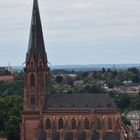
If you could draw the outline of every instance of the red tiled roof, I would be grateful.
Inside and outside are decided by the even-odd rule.
[[[14,77],[12,75],[8,75],[6,76],[0,76],[0,81],[10,81],[14,80]]]

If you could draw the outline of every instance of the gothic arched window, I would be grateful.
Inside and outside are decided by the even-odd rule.
[[[82,129],[82,122],[80,120],[78,123],[78,129]]]
[[[76,129],[76,120],[74,119],[72,119],[71,123],[72,129]]]
[[[85,129],[89,129],[89,120],[86,118],[85,117],[84,123],[84,127]]]
[[[31,87],[35,87],[35,76],[36,75],[32,74],[30,76],[30,85]]]
[[[108,129],[110,129],[111,131],[112,127],[112,121],[110,117],[108,120]]]
[[[65,123],[65,128],[68,129],[69,127],[69,122],[67,120]]]
[[[42,61],[39,61],[38,66],[40,68],[44,67],[43,66],[43,65]]]
[[[30,99],[30,103],[31,105],[35,105],[35,95],[31,95]]]
[[[58,128],[61,129],[63,128],[64,124],[64,123],[62,118],[60,118],[58,122]]]
[[[101,127],[101,123],[100,118],[97,118],[95,124],[96,131],[97,129],[98,131]]]
[[[52,123],[52,129],[56,129],[56,122],[54,120]]]
[[[31,68],[35,67],[34,66],[34,62],[32,60],[30,63]]]
[[[51,122],[48,118],[46,121],[46,129],[51,129]]]

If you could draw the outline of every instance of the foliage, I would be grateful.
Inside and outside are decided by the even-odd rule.
[[[87,72],[77,71],[55,70],[50,73],[51,76],[49,80],[52,83],[49,83],[50,87],[50,92],[55,94],[68,93],[66,94],[83,93],[104,93],[107,91],[103,88],[103,84],[105,84],[110,88],[112,88],[122,86],[124,81],[132,81],[132,84],[137,85],[140,83],[140,70],[135,68],[130,68],[126,70],[120,71],[113,70],[111,69],[107,69],[103,68],[102,70],[86,71]],[[1,81],[0,84],[0,136],[7,136],[8,140],[18,140],[19,138],[19,125],[21,120],[20,115],[20,111],[22,110],[22,106],[23,84],[23,73],[21,72],[14,72],[14,80],[11,82],[5,82]],[[139,110],[140,106],[140,94],[120,94],[110,93],[110,96],[113,98],[121,112],[127,113],[128,111],[133,110]],[[129,124],[128,120],[125,119],[127,118],[121,117],[124,122],[124,123]],[[78,75],[74,78],[67,74],[75,74]],[[62,77],[59,76],[62,74],[67,75],[62,78]],[[75,84],[75,82],[78,82],[83,84]],[[56,75],[58,76],[53,76]]]
[[[130,126],[131,126],[131,122],[124,116],[126,115],[122,115],[121,118],[122,121],[125,125]]]
[[[65,81],[66,84],[72,86],[73,86],[73,84],[74,80],[69,76],[66,76]]]
[[[23,95],[23,81],[17,80],[15,80],[10,82],[0,81],[0,95],[2,96],[11,95],[15,94],[13,95]]]
[[[22,97],[17,95],[14,95],[10,96],[0,97],[0,115],[1,113],[0,118],[0,135],[6,136],[8,139],[9,140],[19,140],[19,125],[21,120],[20,116],[20,112],[22,109]]]
[[[7,70],[3,70],[5,71],[0,71],[0,76],[11,75],[11,72]]]
[[[55,81],[58,83],[62,83],[64,79],[61,75],[57,75],[59,76],[56,76]]]
[[[23,73],[21,72],[15,72],[13,73],[14,79],[15,80],[8,82],[10,81],[6,82],[8,81],[0,81],[0,96],[15,95],[21,95],[22,97],[23,93]]]
[[[0,132],[0,137],[6,137],[6,135],[4,131],[2,129]]]
[[[84,88],[84,93],[101,93],[105,92],[105,90],[96,85],[86,85]]]
[[[125,93],[121,94],[115,94],[111,93],[110,95],[114,100],[117,105],[117,106],[120,110],[122,112],[127,113],[128,111],[135,110],[139,110],[140,106],[140,101],[139,103],[140,99],[140,95],[138,94],[126,94],[128,93],[124,94]]]

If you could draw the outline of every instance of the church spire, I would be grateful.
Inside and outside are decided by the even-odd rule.
[[[46,96],[48,93],[49,86],[48,85],[48,72],[47,57],[46,55],[44,42],[42,29],[40,16],[38,4],[37,0],[34,0],[33,4],[33,8],[32,15],[30,33],[29,42],[28,51],[26,55],[26,65],[24,69],[24,111],[40,111],[44,109],[45,100]]]
[[[34,61],[38,61],[38,59],[40,59],[45,62],[47,62],[47,55],[46,55],[44,42],[42,28],[41,22],[39,9],[38,2],[37,0],[34,0],[33,5],[32,16],[31,23],[30,34],[29,38],[28,51],[26,57],[26,63],[27,63],[32,59],[34,59]]]

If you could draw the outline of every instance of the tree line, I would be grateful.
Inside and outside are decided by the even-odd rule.
[[[48,92],[55,94],[60,94],[64,93],[68,94],[81,93],[99,93],[99,94],[104,92],[106,95],[106,90],[97,82],[101,81],[105,81],[105,84],[110,88],[117,86],[123,86],[123,81],[132,81],[131,85],[139,85],[140,81],[140,70],[135,68],[130,68],[126,70],[117,70],[107,69],[103,68],[103,69],[96,71],[84,71],[86,72],[78,71],[72,71],[58,70],[50,71],[50,80],[49,78],[50,84],[50,91]],[[20,113],[22,109],[23,97],[23,72],[15,72],[13,73],[14,77],[14,80],[10,82],[2,81],[0,81],[0,136],[5,136],[10,140],[19,140],[19,130],[21,120]],[[139,110],[140,106],[140,93],[134,94],[126,94],[128,93],[123,94],[109,93],[115,102],[121,113],[126,113],[131,110]],[[74,81],[83,81],[79,84],[81,85],[76,85]],[[71,78],[71,74],[75,74],[75,76]]]

